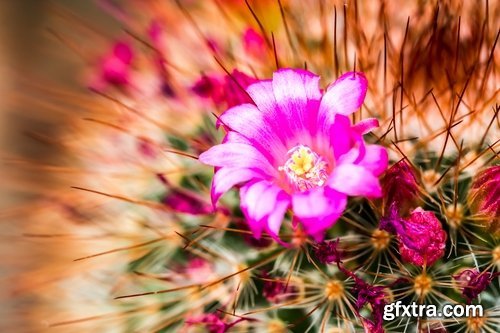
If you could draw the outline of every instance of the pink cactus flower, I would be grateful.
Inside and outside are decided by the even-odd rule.
[[[228,328],[226,323],[218,316],[215,314],[211,313],[209,314],[205,314],[195,317],[187,318],[186,322],[188,326],[192,326],[196,325],[205,327],[209,333],[225,333]]]
[[[176,211],[181,213],[185,213],[193,215],[199,215],[206,214],[211,212],[211,208],[209,203],[206,204],[203,202],[193,194],[188,191],[184,191],[174,190],[169,193],[163,200],[167,206],[172,208]]]
[[[247,88],[251,84],[257,81],[256,79],[238,70],[234,70],[230,75],[204,75],[198,80],[195,83],[191,89],[196,94],[200,97],[211,100],[216,106],[224,106],[229,108],[240,104],[252,102],[250,98],[246,92],[242,90]]]
[[[250,85],[258,81],[258,80],[238,70],[234,70],[231,74],[231,76],[227,75],[224,78],[224,87],[223,87],[225,98],[226,106],[229,108],[241,104],[248,103],[252,103],[252,101],[248,95],[242,89],[246,89]]]
[[[244,49],[247,53],[255,57],[262,57],[266,50],[265,40],[263,36],[254,29],[250,27],[245,30],[242,37]]]
[[[214,75],[203,75],[192,85],[191,89],[196,95],[202,98],[211,99],[217,104],[222,98],[222,88],[221,90],[222,84],[220,78]]]
[[[252,322],[255,321],[254,319],[242,317],[229,323],[223,318],[221,318],[218,314],[212,313],[204,313],[204,314],[187,318],[186,322],[187,326],[200,326],[204,328],[206,332],[211,333],[224,333],[228,332],[231,328],[235,326],[241,322],[246,321]]]
[[[367,88],[367,80],[363,74],[350,72],[343,75],[322,93],[318,85],[320,77],[304,70],[282,69],[274,73],[272,80],[257,81],[245,89],[255,104],[247,103],[231,108],[222,114],[218,122],[228,131],[222,144],[216,145],[200,155],[200,162],[217,167],[212,186],[212,201],[215,206],[221,195],[236,185],[242,185],[240,190],[241,208],[255,237],[259,238],[264,230],[277,240],[285,213],[290,209],[307,234],[318,240],[322,239],[325,231],[331,227],[342,214],[346,206],[348,196],[380,197],[382,192],[378,177],[387,167],[388,159],[386,150],[382,146],[365,144],[362,135],[379,125],[375,119],[368,119],[352,126],[348,116],[357,110],[363,103]]]
[[[122,87],[130,83],[130,74],[131,64],[134,57],[134,53],[132,47],[129,43],[123,41],[119,41],[114,44],[110,52],[102,58],[99,69],[98,76],[91,85],[91,88],[99,91],[104,89],[109,85]]]

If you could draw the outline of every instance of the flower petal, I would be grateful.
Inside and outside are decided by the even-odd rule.
[[[279,110],[277,104],[276,99],[273,92],[273,85],[271,80],[263,80],[252,84],[248,86],[246,90],[254,102],[257,107],[263,114],[266,118],[270,120],[274,119],[278,119],[279,115]]]
[[[378,119],[374,118],[369,118],[362,120],[357,123],[353,126],[353,129],[358,133],[362,135],[366,134],[370,132],[375,128],[379,127],[379,123]]]
[[[388,154],[386,148],[382,146],[378,145],[365,145],[365,153],[363,159],[357,163],[359,165],[370,171],[374,176],[378,176],[382,174],[386,170],[388,166]]]
[[[350,142],[350,146],[348,151],[341,155],[340,153],[336,154],[337,162],[338,165],[345,164],[357,164],[363,159],[366,152],[366,146],[362,136],[355,132],[351,132]]]
[[[319,112],[319,119],[331,117],[331,115],[336,114],[349,115],[359,109],[363,102],[366,94],[368,82],[363,73],[355,72],[348,72],[341,76],[332,84],[328,88],[321,101]]]
[[[321,151],[333,151],[335,159],[337,159],[350,150],[353,145],[352,134],[353,134],[349,117],[337,114],[322,123],[318,124],[318,131],[316,137],[316,146]]]
[[[252,179],[261,179],[265,177],[262,173],[257,170],[253,169],[231,168],[220,168],[215,174],[212,181],[211,197],[214,208],[217,202],[222,195],[234,186],[238,184],[246,182]]]
[[[280,191],[276,197],[276,201],[273,208],[268,216],[267,227],[268,225],[268,231],[273,237],[277,237],[279,235],[279,231],[285,214],[291,204],[291,200],[289,195],[284,191]]]
[[[289,195],[277,186],[266,180],[251,182],[243,186],[240,191],[241,209],[247,220],[250,228],[255,238],[259,239],[264,229],[270,232],[273,236],[277,237],[284,215],[290,204],[290,199]]]
[[[310,100],[319,100],[321,97],[321,92],[319,88],[319,83],[320,77],[309,71],[300,69],[283,68],[273,73],[273,89],[277,102],[281,98],[290,99],[298,101],[303,99]]]
[[[378,178],[367,169],[360,165],[346,164],[341,164],[335,168],[328,182],[328,186],[342,193],[352,196],[380,197],[382,193],[381,187]]]
[[[285,121],[285,124],[290,132],[288,139],[292,140],[297,136],[304,137],[304,134],[314,134],[317,121],[317,112],[321,95],[319,88],[319,77],[310,72],[304,70],[290,69],[280,69],[273,74],[272,86],[275,98],[281,112],[281,121]],[[311,144],[308,142],[300,142],[303,144]]]
[[[252,146],[252,141],[244,136],[236,132],[232,131],[228,131],[222,141],[223,144],[228,143],[239,143],[248,145]]]
[[[237,143],[224,143],[212,147],[208,150],[199,155],[199,159],[202,163],[218,167],[243,168],[253,168],[261,171],[267,175],[275,175],[276,171],[265,156],[256,148],[247,144]]]
[[[347,204],[347,196],[332,189],[324,187],[325,188],[317,188],[304,192],[295,193],[292,198],[292,203],[294,214],[300,221],[304,228],[306,233],[314,237],[319,240],[323,237],[322,233],[333,225],[342,214]]]
[[[263,148],[262,150],[270,157],[272,162],[276,158],[285,156],[287,151],[281,140],[276,133],[278,132],[265,118],[263,113],[253,104],[242,104],[228,110],[221,115],[219,119],[220,122],[228,126],[230,129],[239,133],[250,140],[254,146],[259,146]]]

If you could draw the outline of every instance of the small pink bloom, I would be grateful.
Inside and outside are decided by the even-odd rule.
[[[187,318],[186,323],[189,326],[202,326],[210,333],[223,333],[228,332],[231,328],[235,326],[239,323],[243,321],[247,321],[251,322],[255,320],[254,319],[242,317],[230,323],[214,313],[205,313],[198,316],[194,316]]]
[[[130,70],[134,55],[131,45],[127,42],[119,41],[114,44],[111,51],[103,57],[101,61],[97,79],[91,85],[91,87],[97,90],[105,89],[108,85],[119,86],[124,86],[130,83]]]
[[[143,157],[144,157],[148,159],[154,159],[158,156],[159,150],[159,148],[152,142],[146,138],[139,137],[137,141],[137,148],[142,158]]]
[[[382,191],[378,177],[387,167],[388,159],[386,150],[382,146],[365,144],[362,135],[377,126],[377,120],[364,121],[359,127],[351,125],[349,115],[356,111],[363,103],[367,88],[367,80],[363,74],[350,72],[343,75],[323,92],[318,88],[319,77],[305,70],[282,69],[274,73],[272,80],[259,81],[248,86],[246,90],[254,103],[242,104],[229,109],[221,115],[218,124],[226,129],[227,133],[223,143],[215,146],[200,155],[200,162],[217,167],[212,186],[212,200],[215,205],[221,195],[236,185],[240,185],[241,208],[255,237],[259,238],[264,230],[277,239],[286,210],[291,209],[307,234],[319,240],[343,213],[349,196],[381,197]]]
[[[228,328],[226,323],[220,318],[215,314],[212,313],[208,314],[204,314],[199,316],[191,317],[186,320],[187,325],[191,326],[195,325],[200,326],[204,326],[209,333],[225,333]]]
[[[384,333],[383,322],[383,313],[386,302],[387,295],[384,289],[389,288],[403,281],[399,279],[386,286],[374,285],[367,283],[356,275],[353,271],[348,270],[343,264],[341,258],[343,255],[338,248],[340,240],[338,239],[335,241],[323,242],[317,245],[315,252],[316,257],[323,263],[330,263],[335,262],[339,270],[345,275],[353,280],[354,285],[351,291],[356,298],[355,309],[355,314],[360,319],[366,333]],[[361,310],[368,305],[371,312],[371,318],[365,317],[361,315]]]
[[[157,179],[161,182],[166,186],[168,190],[167,194],[163,200],[163,203],[177,212],[190,214],[195,215],[205,214],[209,213],[213,211],[211,205],[206,203],[194,193],[190,192],[189,190],[183,189],[179,189],[173,188],[165,177],[161,174],[157,174]]]
[[[164,203],[168,206],[172,208],[176,211],[181,213],[185,213],[193,215],[197,215],[206,214],[212,212],[212,207],[208,204],[206,204],[194,195],[188,192],[183,192],[176,190],[178,191],[171,191],[164,199]]]
[[[187,284],[203,284],[213,280],[217,276],[216,273],[215,268],[213,263],[209,261],[199,257],[191,257],[186,263],[177,267],[173,267],[172,269],[177,275],[172,274],[172,277],[176,276],[175,277],[176,282]]]
[[[265,40],[263,36],[254,29],[250,27],[245,30],[242,37],[243,41],[244,50],[249,54],[255,57],[262,57],[266,50]]]
[[[232,107],[240,104],[252,102],[249,96],[243,89],[245,89],[251,84],[257,81],[255,78],[249,76],[244,73],[237,70],[235,70],[229,75],[222,76],[212,75],[204,75],[193,85],[192,90],[195,93],[200,97],[212,100],[215,105],[219,106]]]
[[[248,86],[257,81],[254,77],[249,76],[242,72],[234,69],[230,76],[228,75],[225,76],[224,88],[223,89],[225,93],[225,100],[228,108],[241,104],[248,103],[252,103],[252,101],[247,93],[241,89],[246,89]]]
[[[199,257],[195,257],[191,259],[190,259],[187,264],[184,268],[185,272],[188,276],[193,277],[200,278],[198,277],[202,276],[206,277],[214,274],[214,268],[212,264],[208,261]]]
[[[354,274],[353,272],[352,274],[355,284],[351,292],[357,297],[356,304],[357,315],[361,319],[365,332],[374,333],[384,333],[383,322],[383,316],[387,295],[385,289],[389,287],[384,286],[368,284]],[[368,304],[371,311],[371,318],[361,316],[360,313],[363,307],[367,306]]]
[[[203,75],[195,82],[191,89],[195,94],[202,98],[211,99],[217,104],[221,101],[223,97],[222,82],[220,78],[214,75]]]
[[[147,33],[147,34],[155,46],[160,46],[162,42],[162,39],[164,34],[164,30],[163,26],[159,20],[152,20],[148,28]]]

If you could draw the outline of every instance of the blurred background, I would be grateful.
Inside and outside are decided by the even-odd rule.
[[[23,236],[26,221],[20,216],[19,211],[29,210],[36,195],[22,190],[29,187],[40,188],[53,186],[50,173],[39,172],[34,168],[16,168],[13,160],[28,160],[34,163],[42,163],[57,159],[60,153],[52,145],[41,142],[34,137],[34,133],[54,139],[69,120],[71,113],[53,112],[49,102],[45,103],[43,87],[64,87],[65,91],[82,90],[77,73],[82,64],[67,47],[55,38],[51,31],[57,24],[54,20],[58,13],[66,11],[76,13],[90,24],[111,29],[118,29],[117,23],[102,11],[94,1],[70,1],[24,0],[22,1],[0,1],[0,160],[0,220],[2,231],[0,235],[0,319],[0,332],[22,332],[39,331],[40,323],[32,324],[29,317],[30,308],[36,306],[39,300],[25,292],[16,285],[18,277],[32,274],[46,262],[53,260],[51,248],[45,243],[35,242]]]

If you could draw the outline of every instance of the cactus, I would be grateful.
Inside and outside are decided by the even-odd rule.
[[[499,281],[500,254],[498,149],[500,128],[498,94],[500,69],[497,48],[500,8],[497,2],[428,1],[391,2],[381,1],[183,1],[103,2],[110,15],[117,15],[126,29],[112,40],[89,36],[108,46],[90,57],[85,83],[91,90],[79,97],[64,97],[65,102],[79,107],[65,131],[57,139],[68,158],[57,170],[62,185],[43,190],[27,225],[31,236],[52,236],[75,261],[64,261],[42,273],[49,286],[28,288],[43,301],[31,311],[36,323],[42,316],[49,326],[65,332],[97,330],[104,332],[497,332],[500,326]],[[486,315],[474,318],[403,318],[392,321],[382,319],[383,305],[397,301],[425,304],[483,304]],[[45,98],[56,104],[61,96],[55,93]],[[61,41],[72,37],[62,31]],[[64,29],[80,28],[76,22]],[[30,286],[31,277],[20,282]],[[54,166],[42,166],[48,173]]]

